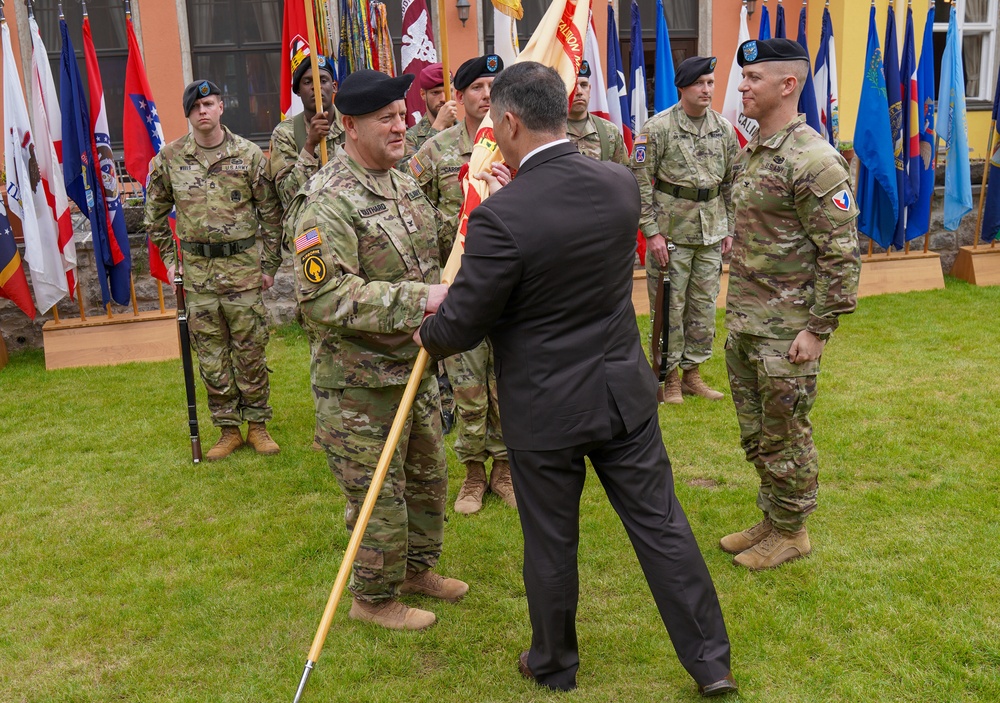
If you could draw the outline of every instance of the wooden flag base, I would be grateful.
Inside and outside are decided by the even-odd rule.
[[[907,252],[895,252],[862,257],[858,297],[864,297],[883,294],[940,289],[945,288],[939,253],[933,252],[911,251]]]
[[[88,366],[107,366],[139,361],[161,361],[179,358],[179,343],[176,310],[166,310],[123,314],[110,317],[96,316],[83,320],[76,318],[47,321],[43,326],[43,343],[47,370]]]
[[[953,275],[974,285],[1000,285],[1000,248],[975,248],[971,246],[961,246],[952,270]]]

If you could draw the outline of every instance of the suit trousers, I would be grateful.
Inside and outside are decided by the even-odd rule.
[[[579,590],[577,555],[579,536],[579,506],[586,475],[585,457],[589,457],[611,503],[625,527],[680,662],[700,686],[718,681],[730,673],[730,645],[716,591],[683,509],[674,494],[672,472],[655,414],[633,432],[628,433],[610,397],[613,440],[551,451],[528,451],[509,449],[508,453],[524,539],[524,579],[533,635],[527,663],[539,684],[564,691],[574,688],[579,661],[575,620]]]

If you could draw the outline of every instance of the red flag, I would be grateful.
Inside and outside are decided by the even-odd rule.
[[[146,186],[150,161],[161,149],[165,141],[155,104],[145,71],[141,53],[130,16],[127,20],[127,33],[129,49],[125,79],[125,95],[123,117],[123,135],[125,168],[132,178]],[[166,267],[155,244],[147,236],[147,245],[150,267],[150,273],[153,277],[170,285]]]
[[[304,3],[300,0],[285,0],[284,5],[284,12],[282,33],[281,56],[280,104],[282,119],[303,111],[301,100],[292,92],[292,75],[302,61],[308,59],[310,52],[307,40],[308,34]]]
[[[10,299],[33,320],[36,313],[28,285],[26,276],[22,267],[21,258],[14,240],[13,233],[2,200],[0,200],[0,296]]]
[[[427,66],[438,62],[437,54],[433,41],[433,34],[429,14],[425,0],[402,0],[402,20],[401,74],[409,73],[419,79],[420,72]],[[407,125],[412,126],[421,119],[426,106],[420,95],[419,80],[415,80],[408,91],[406,98],[407,116]]]

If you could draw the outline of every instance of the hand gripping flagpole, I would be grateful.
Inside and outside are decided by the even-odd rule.
[[[359,548],[392,459],[411,411],[423,375],[430,358],[427,351],[421,347],[418,354],[390,429],[369,488],[354,527],[334,584],[312,644],[293,702],[300,703],[309,678],[320,656],[337,608],[352,570],[353,563]],[[460,267],[463,245],[459,240],[453,248],[441,277],[442,283],[451,284]]]
[[[315,24],[313,0],[304,0],[307,29],[307,37],[310,49],[310,60],[315,102],[315,110],[317,114],[324,113],[318,58],[319,49]],[[327,141],[325,137],[320,143],[320,165],[325,165],[328,160]]]

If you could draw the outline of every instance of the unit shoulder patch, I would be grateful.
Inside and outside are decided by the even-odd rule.
[[[318,251],[312,251],[304,256],[301,261],[304,275],[307,280],[314,284],[322,283],[327,278],[327,268],[325,263],[320,255]]]

